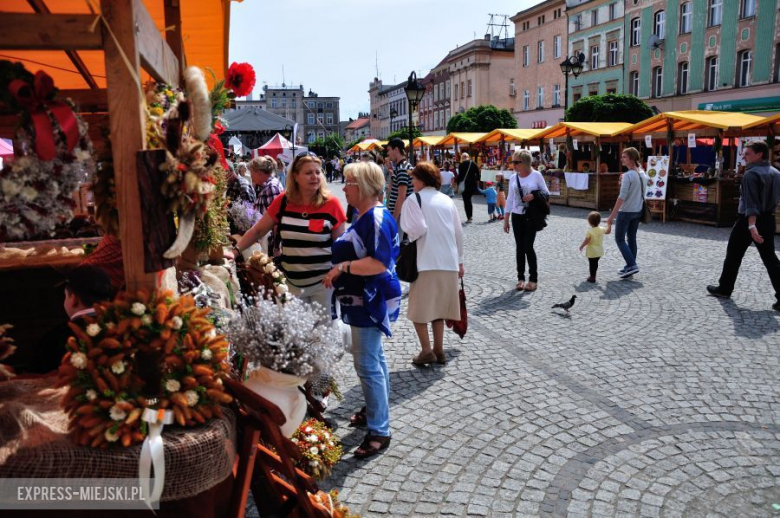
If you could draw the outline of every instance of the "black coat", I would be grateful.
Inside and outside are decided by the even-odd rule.
[[[530,223],[536,231],[542,231],[547,225],[546,217],[550,214],[549,195],[541,190],[536,190],[532,192],[534,199],[527,204],[525,212],[528,218]]]
[[[458,184],[465,180],[464,192],[473,194],[477,189],[481,174],[480,170],[476,163],[470,160],[468,160],[463,162],[459,165],[457,181]]]

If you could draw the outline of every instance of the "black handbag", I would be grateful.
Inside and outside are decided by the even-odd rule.
[[[396,266],[396,272],[399,280],[411,283],[415,281],[418,277],[417,258],[417,241],[410,242],[404,238],[400,248],[400,252]],[[418,203],[421,208],[421,198],[419,193],[414,193]]]

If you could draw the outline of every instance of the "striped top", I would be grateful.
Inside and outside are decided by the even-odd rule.
[[[347,220],[340,202],[333,196],[321,207],[295,204],[287,201],[284,211],[280,213],[285,192],[276,197],[266,212],[279,226],[282,247],[280,259],[281,267],[290,284],[299,288],[305,288],[319,284],[332,267],[332,231]]]

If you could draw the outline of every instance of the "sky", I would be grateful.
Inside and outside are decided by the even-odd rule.
[[[359,112],[369,112],[368,84],[375,78],[378,63],[379,77],[387,85],[405,81],[413,69],[421,79],[446,56],[449,51],[476,38],[483,38],[488,31],[489,14],[513,15],[540,2],[536,0],[245,0],[241,3],[232,2],[229,53],[230,62],[250,62],[257,74],[255,98],[261,93],[264,82],[270,86],[285,84],[303,85],[307,93],[310,89],[322,96],[337,96],[341,98],[341,121],[357,117]],[[514,24],[507,19],[509,36],[514,38]],[[496,16],[495,23],[503,24],[503,16]],[[502,27],[494,27],[495,35]]]

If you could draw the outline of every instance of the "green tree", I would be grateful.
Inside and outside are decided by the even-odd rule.
[[[403,140],[409,140],[409,131],[407,126],[396,131],[389,134],[387,139],[388,141],[393,138],[399,138]],[[413,127],[413,138],[417,138],[423,135],[422,134],[418,127]]]
[[[517,121],[510,111],[505,109],[499,109],[492,105],[481,105],[457,114],[452,117],[448,123],[447,128],[447,133],[460,132],[489,132],[499,128],[506,129],[513,129],[517,127]]]
[[[613,94],[585,97],[570,106],[565,115],[565,121],[570,122],[616,122],[637,123],[654,115],[652,109],[645,103],[634,95]]]
[[[322,139],[318,139],[308,145],[309,150],[323,157],[328,158],[340,155],[345,146],[345,142],[341,136],[335,133],[331,133]]]

